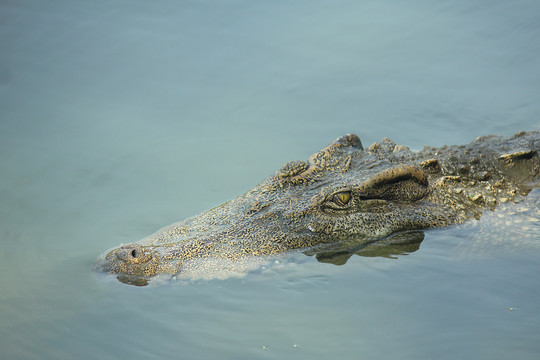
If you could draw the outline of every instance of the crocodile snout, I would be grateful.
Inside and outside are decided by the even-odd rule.
[[[175,261],[164,261],[165,254],[158,251],[151,245],[145,246],[135,243],[124,245],[106,252],[99,257],[94,265],[94,270],[98,272],[110,275],[116,275],[120,281],[128,284],[142,286],[147,285],[149,278],[159,274],[168,274],[172,276],[178,272],[182,263],[179,258]]]

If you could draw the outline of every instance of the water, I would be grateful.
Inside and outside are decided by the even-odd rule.
[[[344,266],[330,265],[300,254],[293,261],[262,268],[242,278],[140,288],[98,278],[89,271],[92,260],[105,249],[142,238],[161,227],[213,207],[244,192],[289,160],[305,159],[343,133],[356,132],[366,145],[385,137],[418,150],[424,145],[463,144],[489,132],[508,136],[520,130],[539,130],[540,96],[540,5],[533,1],[409,1],[405,3],[385,1],[160,1],[47,1],[3,1],[0,8],[0,338],[2,359],[182,358],[187,359],[308,359],[321,358],[362,359],[417,358],[534,359],[540,352],[539,222],[537,191],[533,194],[529,210],[508,215],[503,210],[464,226],[427,232],[419,250],[392,258],[352,256]]]

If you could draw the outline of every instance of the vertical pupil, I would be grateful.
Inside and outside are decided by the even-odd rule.
[[[132,257],[135,258],[138,256],[138,253],[136,249],[133,249],[131,252]]]
[[[345,205],[349,202],[350,198],[350,192],[343,192],[338,194],[337,193],[336,198],[337,202],[341,205]]]

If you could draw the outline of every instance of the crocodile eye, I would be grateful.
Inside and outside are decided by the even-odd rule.
[[[345,191],[335,194],[333,197],[333,202],[338,205],[341,206],[345,206],[350,202],[352,195],[350,191]]]

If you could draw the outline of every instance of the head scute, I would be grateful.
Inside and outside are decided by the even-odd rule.
[[[288,178],[296,176],[305,171],[309,168],[309,163],[305,161],[299,160],[293,160],[295,161],[290,161],[284,164],[278,172],[277,171],[276,178],[279,179]]]
[[[276,174],[275,178],[280,185],[289,184],[294,185],[308,181],[315,180],[322,175],[323,171],[345,172],[350,169],[352,158],[351,152],[359,151],[363,151],[363,147],[360,138],[354,134],[348,134],[337,139],[326,147],[311,156],[308,162],[302,161],[292,161],[285,163],[282,167]]]
[[[315,174],[321,170],[311,163],[305,161],[297,160],[294,161],[290,161],[284,164],[274,177],[274,181],[277,181],[277,184],[281,187],[287,184],[292,185],[300,184],[310,180],[313,176]]]
[[[363,147],[361,140],[356,134],[347,134],[335,140],[331,145],[334,144],[338,145],[342,147],[349,147],[354,148],[360,150],[364,150]]]
[[[349,134],[339,138],[317,153],[310,157],[309,162],[322,169],[335,172],[345,172],[350,169],[352,158],[352,153],[364,150],[360,139],[357,135]]]

